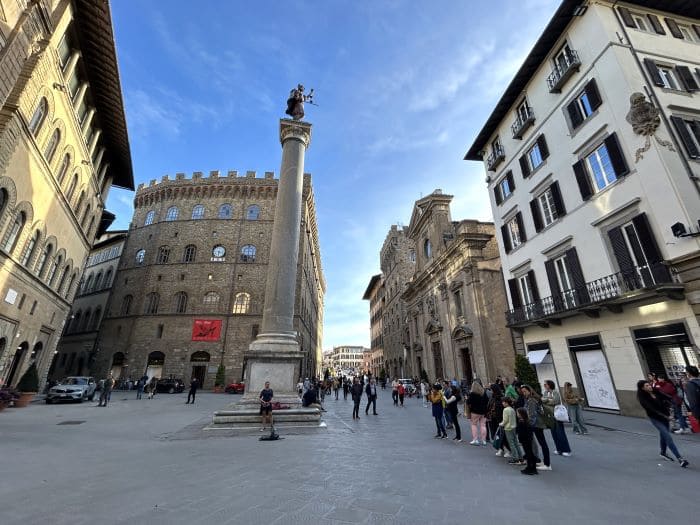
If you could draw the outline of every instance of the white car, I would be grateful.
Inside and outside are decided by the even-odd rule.
[[[93,400],[95,395],[96,383],[94,377],[80,376],[72,376],[64,379],[57,385],[51,388],[48,393],[46,399],[47,405],[59,401],[73,401],[82,402],[85,400]]]

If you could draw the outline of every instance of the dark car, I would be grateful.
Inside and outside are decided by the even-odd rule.
[[[225,392],[231,394],[243,394],[245,390],[245,384],[241,382],[237,382],[235,383],[231,383],[225,388]]]
[[[185,388],[185,384],[182,379],[168,378],[163,379],[159,379],[156,386],[156,393],[182,393]]]

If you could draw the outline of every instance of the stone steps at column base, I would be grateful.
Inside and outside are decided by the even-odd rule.
[[[242,428],[249,427],[260,427],[261,423],[261,417],[259,413],[259,408],[253,408],[237,407],[230,410],[221,410],[214,413],[210,427],[227,426],[231,425]],[[321,422],[321,412],[315,408],[305,408],[294,408],[277,410],[273,410],[272,414],[275,426],[286,424],[292,424],[308,426],[319,426]]]

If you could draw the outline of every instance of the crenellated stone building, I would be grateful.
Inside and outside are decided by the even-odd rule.
[[[109,308],[100,329],[94,375],[103,375],[120,363],[122,374],[136,379],[145,373],[150,377],[174,376],[188,380],[196,376],[206,388],[212,387],[218,366],[224,364],[227,382],[246,378],[243,354],[260,329],[278,182],[273,173],[267,171],[261,179],[253,171],[240,176],[234,170],[223,176],[214,170],[207,178],[199,171],[190,178],[178,173],[174,180],[166,176],[160,181],[138,186],[135,198],[135,211],[118,271]],[[310,175],[305,174],[303,189],[303,202],[295,310],[295,326],[304,355],[301,372],[309,377],[320,374],[322,363],[321,345],[325,283],[321,264],[314,198]]]
[[[371,352],[369,368],[370,372],[375,376],[379,376],[382,369],[386,372],[384,360],[383,341],[383,316],[385,297],[385,293],[384,282],[382,274],[377,274],[372,277],[363,296],[363,300],[368,300],[370,307],[370,328]]]

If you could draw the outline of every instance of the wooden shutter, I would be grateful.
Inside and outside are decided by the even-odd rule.
[[[635,267],[629,252],[620,226],[608,231],[608,236],[610,240],[612,248],[620,269],[624,274]]]
[[[521,242],[525,242],[527,239],[521,212],[518,212],[515,217],[518,227]]]
[[[540,232],[543,228],[543,223],[537,197],[530,202],[530,206],[534,224],[536,232]]]
[[[684,39],[684,38],[677,24],[674,19],[668,18],[664,18],[665,21],[672,35],[676,38],[680,39]]]
[[[694,77],[691,71],[687,66],[678,66],[674,67],[687,91],[691,92],[700,90],[700,87]]]
[[[648,219],[645,213],[641,213],[632,219],[634,225],[636,230],[646,258],[649,262],[658,262],[663,260],[663,258],[650,226]]]
[[[512,308],[514,309],[521,308],[522,304],[520,297],[516,279],[509,279],[508,282],[511,298]]]
[[[527,157],[527,155],[524,155],[519,158],[519,162],[521,167],[523,178],[527,178],[530,174],[530,169]]]
[[[580,126],[584,119],[582,115],[578,106],[577,99],[575,99],[567,105],[567,109],[573,130]]]
[[[599,92],[595,79],[591,79],[585,88],[585,91],[592,110],[594,111],[602,105],[602,99]]]
[[[566,210],[560,190],[559,185],[557,180],[550,186],[550,190],[551,190],[556,212],[558,217],[566,216]]]
[[[542,134],[538,137],[537,142],[541,155],[542,159],[544,160],[549,157],[549,152],[547,144],[545,138],[544,134]]]
[[[593,191],[587,171],[585,165],[585,161],[586,160],[582,159],[573,165],[574,173],[578,184],[582,199],[586,202],[593,195]]]
[[[512,170],[509,170],[506,175],[506,177],[511,193],[513,192],[515,188],[514,179],[513,175]]]
[[[647,14],[647,16],[652,26],[656,33],[661,35],[665,35],[666,33],[659,19],[656,15],[651,14]]]
[[[622,7],[617,7],[618,10],[623,20],[624,24],[628,27],[636,28],[636,25],[628,8]]]
[[[645,57],[644,63],[649,73],[654,84],[658,86],[663,87],[664,83],[658,70],[656,63],[651,59]]]
[[[681,139],[690,158],[700,158],[700,152],[691,135],[690,131],[686,125],[684,119],[672,115],[671,119]]]
[[[626,175],[630,172],[626,162],[615,132],[606,138],[604,142],[615,173],[618,178]]]
[[[512,250],[512,245],[511,243],[507,224],[501,226],[501,231],[504,247],[506,254],[510,253]]]
[[[499,205],[502,203],[502,198],[500,189],[500,185],[496,185],[496,186],[493,191],[494,191],[494,195],[496,204]]]
[[[527,278],[534,301],[539,301],[540,297],[535,276],[534,270],[530,270],[527,274]]]
[[[553,260],[548,260],[544,263],[550,290],[550,292],[556,311],[562,310],[562,302],[561,291],[557,277],[555,265]]]
[[[576,294],[576,299],[578,303],[583,304],[590,302],[590,298],[588,293],[585,279],[581,267],[576,248],[571,248],[565,252],[565,264],[573,282],[572,284]]]

